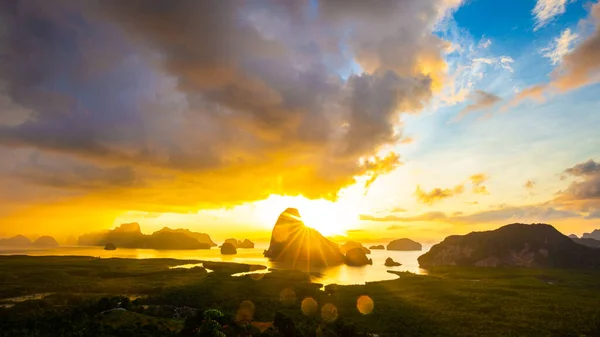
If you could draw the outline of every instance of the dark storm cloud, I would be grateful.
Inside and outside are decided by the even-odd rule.
[[[86,190],[132,187],[142,184],[141,178],[137,177],[134,170],[130,167],[121,166],[117,167],[100,168],[92,165],[76,162],[72,162],[66,167],[63,162],[54,161],[45,156],[34,155],[29,158],[25,165],[15,168],[14,176],[23,180],[38,185],[63,189]]]
[[[399,154],[384,151],[399,141],[401,134],[397,124],[401,113],[418,112],[440,82],[444,64],[441,54],[446,44],[430,31],[452,2],[439,0],[413,1],[387,1],[371,7],[362,2],[320,1],[316,8],[310,1],[192,1],[188,0],[72,1],[13,0],[0,3],[0,15],[4,25],[0,37],[0,91],[20,117],[0,124],[0,145],[10,149],[35,148],[56,159],[64,155],[74,158],[51,171],[27,173],[29,183],[57,186],[81,186],[86,177],[93,186],[137,186],[137,175],[167,171],[175,177],[164,203],[188,203],[208,199],[216,203],[254,200],[274,193],[303,194],[309,197],[334,196],[339,189],[354,182],[355,176],[366,175],[369,183],[400,164]],[[367,72],[354,74],[347,71],[355,59]]]

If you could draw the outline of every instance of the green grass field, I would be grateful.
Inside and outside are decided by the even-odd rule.
[[[227,272],[208,273],[202,268],[170,270],[171,266],[198,262],[163,259],[140,260],[69,257],[0,257],[0,299],[36,293],[56,293],[44,299],[27,301],[0,311],[0,336],[45,336],[57,331],[63,336],[103,335],[146,336],[186,335],[195,318],[173,318],[174,308],[188,307],[202,311],[213,307],[233,317],[242,301],[251,301],[255,308],[254,321],[271,322],[278,311],[295,321],[300,336],[332,335],[346,330],[364,336],[363,332],[385,336],[600,336],[600,273],[565,270],[504,269],[498,268],[435,268],[427,276],[399,273],[399,279],[352,286],[331,285],[326,287],[309,283],[307,274],[290,271],[277,271],[259,276],[231,277],[231,265],[221,269]],[[128,311],[121,310],[102,315],[97,314],[114,304],[105,297],[133,295],[143,295],[129,304]],[[366,294],[375,305],[370,313],[362,315],[357,308],[357,299]],[[301,309],[302,300],[310,296],[319,304],[316,313],[306,316]],[[336,321],[326,322],[320,312],[326,304],[336,306],[338,315]]]

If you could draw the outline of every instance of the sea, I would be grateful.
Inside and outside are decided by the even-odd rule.
[[[172,250],[132,249],[120,248],[113,251],[107,251],[100,247],[78,246],[65,246],[50,248],[24,248],[0,247],[0,255],[58,256],[86,256],[104,258],[132,258],[136,259],[165,258],[229,262],[264,265],[270,268],[278,268],[263,256],[263,251],[268,248],[268,244],[258,244],[252,249],[238,249],[236,255],[221,255],[219,248],[213,248],[209,250]],[[314,270],[312,281],[326,285],[331,284],[340,284],[345,285],[395,279],[400,276],[387,271],[395,271],[400,272],[404,271],[419,274],[427,274],[426,270],[420,268],[416,258],[430,250],[431,245],[423,245],[423,251],[400,251],[372,250],[368,257],[373,260],[373,264],[359,267],[342,265]],[[389,257],[403,265],[397,267],[385,267],[384,262]]]

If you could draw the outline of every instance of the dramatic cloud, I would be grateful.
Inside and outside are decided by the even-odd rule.
[[[568,0],[537,0],[536,4],[532,12],[536,21],[534,30],[537,30],[543,27],[553,19],[561,15],[565,12]]]
[[[596,210],[590,212],[586,219],[600,219],[600,209],[596,209]]]
[[[577,40],[579,34],[572,33],[570,29],[568,28],[562,32],[560,36],[554,39],[550,45],[542,49],[543,56],[549,58],[554,66],[555,65],[561,62],[564,56],[571,52],[573,43]]]
[[[519,105],[522,102],[526,100],[531,99],[535,101],[540,102],[544,100],[544,94],[547,87],[544,83],[526,88],[522,90],[513,97],[509,104],[504,106],[503,110],[509,109],[507,108],[512,107]]]
[[[573,49],[570,53],[566,54],[558,68],[553,71],[552,75],[553,79],[552,83],[562,91],[570,90],[594,83],[598,82],[600,78],[600,2],[592,6],[591,18],[596,26],[594,32]]]
[[[482,184],[489,179],[489,177],[482,173],[481,173],[470,176],[469,178],[472,184],[472,189],[473,193],[482,194],[489,194],[488,189]]]
[[[462,110],[459,113],[454,120],[459,120],[468,114],[475,111],[486,109],[493,107],[494,105],[502,100],[501,98],[491,93],[486,92],[481,90],[476,90],[472,95],[471,93],[470,99],[475,102],[468,105]]]
[[[505,207],[500,209],[481,212],[470,215],[455,218],[450,220],[455,222],[472,224],[492,222],[503,222],[507,223],[512,222],[545,222],[558,219],[571,218],[575,218],[580,216],[579,213],[566,210],[560,210],[550,207],[533,205],[535,206]]]
[[[574,167],[566,169],[565,173],[575,176],[592,176],[600,174],[600,163],[596,163],[593,159],[587,160],[587,162],[575,165]]]
[[[15,176],[20,178],[27,182],[32,182],[38,185],[42,185],[62,189],[75,189],[84,190],[103,189],[132,187],[141,183],[131,168],[127,167],[99,168],[95,166],[74,163],[66,168],[63,164],[59,165],[55,162],[45,163],[34,157],[26,166],[21,168],[19,172],[15,172]]]
[[[451,189],[435,188],[429,192],[423,191],[418,185],[414,194],[418,201],[425,204],[431,205],[434,203],[453,196],[464,192],[464,185],[458,185]]]
[[[586,37],[569,52],[563,53],[568,47],[574,37],[570,34],[563,37],[564,32],[560,39],[566,39],[560,42],[562,46],[557,46],[551,54],[553,58],[562,54],[562,58],[557,61],[558,65],[550,75],[551,79],[549,83],[545,83],[539,84],[529,87],[517,94],[511,102],[512,106],[516,105],[526,99],[531,98],[541,101],[546,92],[556,90],[564,92],[600,82],[600,3],[596,2],[591,8],[591,13],[588,21],[595,26],[594,30],[590,35]]]
[[[595,161],[590,159],[590,160],[584,163],[578,164],[571,168],[565,170],[565,173],[572,176],[580,179],[574,182],[565,190],[560,193],[561,199],[566,200],[591,201],[597,201],[600,207],[600,163],[596,163]]]
[[[466,224],[471,225],[475,224],[492,223],[527,222],[548,222],[554,220],[572,218],[577,218],[581,216],[579,213],[567,210],[559,210],[551,207],[540,205],[531,205],[533,206],[510,207],[480,212],[468,215],[462,215],[462,212],[455,213],[449,216],[442,212],[429,212],[410,217],[389,216],[383,217],[376,217],[363,215],[360,219],[381,222],[401,222],[436,221],[445,222],[453,224]]]
[[[394,153],[392,153],[387,156],[382,158],[376,157],[371,160],[365,161],[362,166],[366,169],[367,172],[371,172],[369,179],[366,181],[365,186],[367,188],[377,179],[380,174],[388,173],[392,171],[401,164],[399,156]]]
[[[600,213],[600,163],[591,159],[586,162],[578,164],[565,170],[563,178],[570,177],[575,178],[567,188],[559,192],[552,203],[561,207],[579,212],[587,213],[586,219],[596,219]]]
[[[0,146],[12,152],[34,148],[54,163],[50,166],[36,167],[1,178],[17,177],[33,186],[98,191],[104,186],[111,190],[113,206],[151,211],[162,208],[184,211],[200,206],[230,204],[265,198],[272,193],[301,194],[311,198],[335,198],[338,190],[355,182],[358,176],[366,177],[368,185],[400,164],[399,155],[390,149],[402,139],[399,119],[402,113],[418,113],[444,81],[446,66],[442,54],[448,44],[432,32],[447,12],[460,4],[459,0],[387,1],[377,6],[361,1],[319,1],[317,6],[311,2],[191,0],[71,1],[5,1],[0,4],[2,62],[0,66],[0,107],[11,113],[0,116]],[[357,63],[364,73],[347,72]]]

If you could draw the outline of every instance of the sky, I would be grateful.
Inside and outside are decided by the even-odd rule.
[[[594,1],[564,0],[420,0],[408,1],[316,0],[197,1],[187,0],[76,1],[10,0],[0,2],[0,211],[0,236],[51,234],[60,238],[114,227],[125,222],[138,222],[147,234],[166,226],[205,232],[220,240],[232,236],[267,239],[278,215],[287,207],[297,207],[306,223],[328,236],[369,241],[406,237],[426,242],[436,242],[449,235],[492,229],[512,222],[548,222],[564,233],[581,234],[600,227],[600,6]]]

